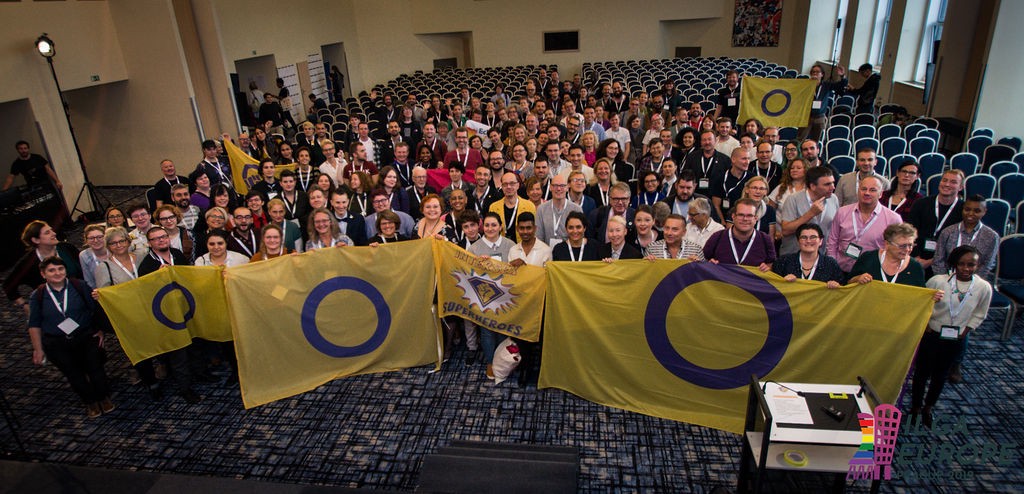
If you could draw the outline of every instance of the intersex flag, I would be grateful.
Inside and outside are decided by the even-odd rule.
[[[373,247],[330,248],[229,268],[225,280],[239,369],[242,396],[245,407],[249,408],[308,391],[334,379],[352,375],[390,371],[439,362],[439,329],[437,317],[432,312],[434,273],[430,240],[418,240]]]
[[[758,119],[764,126],[795,127],[804,127],[808,125],[817,83],[810,79],[778,79],[744,76],[742,82],[738,123],[753,118]]]
[[[169,266],[129,282],[98,289],[99,301],[108,316],[126,354],[133,364],[148,358],[189,345],[193,337],[214,341],[228,341],[232,338],[222,278],[224,267]]]
[[[527,265],[516,267],[494,259],[478,257],[449,242],[436,241],[434,251],[434,262],[438,270],[438,305],[442,316],[457,316],[473,322],[486,329],[524,340],[534,342],[539,341],[545,291],[545,268]]]
[[[896,399],[933,307],[931,290],[879,282],[828,289],[821,283],[809,281],[784,282],[780,277],[750,268],[701,262],[628,260],[611,263],[549,263],[544,346],[539,386],[560,388],[596,403],[741,434],[743,429],[747,390],[751,376],[784,383],[856,384],[858,375],[868,378],[885,403]]]
[[[237,193],[245,195],[251,187],[262,179],[262,176],[258,160],[246,154],[232,142],[224,140],[223,145],[228,155],[231,170],[233,185]],[[277,165],[275,169],[275,176],[279,177],[281,172],[286,169],[295,170],[295,164]]]

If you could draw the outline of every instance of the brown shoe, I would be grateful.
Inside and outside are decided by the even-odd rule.
[[[99,402],[99,407],[103,413],[109,413],[116,409],[116,407],[109,398],[105,398]]]
[[[496,378],[495,377],[493,373],[492,364],[487,364],[485,373],[487,378],[492,379]]]
[[[101,409],[99,403],[90,403],[86,405],[87,410],[87,415],[90,419],[98,417],[102,414]]]
[[[955,384],[959,384],[963,382],[963,379],[961,371],[961,367],[959,364],[955,364],[950,371],[948,378],[949,382]]]

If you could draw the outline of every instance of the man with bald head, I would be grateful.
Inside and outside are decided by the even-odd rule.
[[[583,213],[580,205],[567,200],[568,182],[565,176],[559,175],[552,178],[550,183],[551,199],[538,206],[536,219],[537,227],[536,236],[552,248],[559,243],[566,240],[567,234],[564,226],[569,213],[573,211]]]
[[[884,183],[877,177],[870,175],[859,181],[857,203],[840,207],[834,218],[826,243],[828,255],[836,259],[844,272],[849,273],[860,253],[884,248],[884,241],[883,233],[888,225],[903,223],[901,216],[879,202]]]
[[[520,241],[517,234],[517,224],[519,216],[526,212],[536,214],[536,206],[530,201],[518,196],[518,192],[520,184],[518,178],[514,173],[509,172],[502,175],[501,186],[503,196],[502,200],[493,202],[490,207],[490,211],[498,214],[502,222],[502,228],[506,237],[518,243]]]
[[[748,170],[749,166],[749,155],[745,149],[738,147],[731,151],[731,166],[723,171],[719,171],[711,177],[711,197],[713,207],[718,218],[727,218],[726,214],[732,205],[742,197],[744,185],[749,176]]]

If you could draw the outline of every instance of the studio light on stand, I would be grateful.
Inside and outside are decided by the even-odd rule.
[[[102,217],[102,212],[105,208],[100,200],[101,196],[89,178],[72,123],[68,104],[65,98],[55,71],[53,60],[55,53],[55,43],[44,33],[35,41],[35,46],[39,54],[47,60],[57,90],[79,162],[84,182],[78,194],[71,211],[72,217],[76,212],[81,213],[81,217],[88,221],[94,220]],[[87,191],[93,208],[93,212],[88,212],[79,208],[79,203]],[[105,199],[107,206],[111,205],[111,201]],[[59,194],[62,199],[64,194]]]

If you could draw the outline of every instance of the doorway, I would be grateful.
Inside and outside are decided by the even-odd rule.
[[[242,117],[243,125],[247,125],[245,115],[257,115],[259,107],[263,102],[262,92],[270,92],[276,95],[277,91],[275,81],[277,74],[275,55],[266,55],[247,59],[235,60],[235,67],[237,78],[238,92],[245,94],[248,109],[240,107],[240,98],[236,98],[236,104],[239,116]],[[256,90],[250,90],[250,84],[255,84]]]
[[[338,93],[343,98],[351,97],[352,93],[351,86],[351,81],[343,42],[322,45],[321,50],[323,57],[324,65],[332,101],[344,103],[340,101],[336,101]],[[341,91],[336,93],[333,86],[333,80],[331,75],[335,66],[341,74],[340,81]]]

